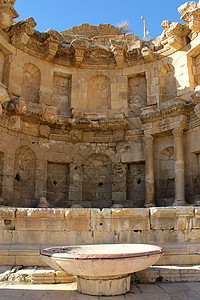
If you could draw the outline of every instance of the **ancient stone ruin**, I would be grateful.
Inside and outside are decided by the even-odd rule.
[[[162,246],[166,252],[159,264],[199,264],[200,242],[200,169],[200,4],[194,1],[183,4],[179,9],[182,23],[167,21],[162,22],[163,33],[158,37],[149,41],[142,40],[133,33],[122,34],[120,30],[109,24],[100,24],[96,26],[84,24],[59,32],[52,29],[42,32],[35,30],[36,23],[33,18],[15,21],[18,15],[14,8],[15,0],[0,0],[0,206],[0,264],[29,266],[34,265],[43,266],[38,250],[50,245],[118,243],[148,243]]]
[[[33,207],[44,206],[44,197],[46,207],[69,207],[80,206],[85,208],[134,207],[164,206],[192,204],[197,204],[200,196],[200,167],[199,110],[200,96],[198,86],[200,82],[200,49],[199,44],[200,20],[200,5],[196,2],[187,2],[178,9],[185,24],[167,21],[162,22],[164,30],[161,36],[148,42],[142,40],[133,33],[121,34],[120,30],[109,24],[100,24],[96,26],[83,24],[61,32],[50,29],[42,33],[34,30],[36,23],[33,18],[17,21],[13,21],[18,15],[13,6],[16,1],[0,1],[0,89],[1,111],[0,176],[0,195],[4,204],[16,207]]]

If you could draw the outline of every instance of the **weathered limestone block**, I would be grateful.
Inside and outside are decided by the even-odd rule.
[[[194,215],[192,228],[195,229],[200,229],[200,207],[196,207],[194,210]]]
[[[124,42],[122,41],[111,40],[111,51],[113,52],[117,65],[119,68],[123,67],[124,63],[124,55],[125,49],[126,47]]]
[[[153,61],[153,52],[147,47],[143,47],[141,52],[146,62],[150,62]]]
[[[189,33],[189,31],[188,27],[184,24],[184,25],[177,22],[173,22],[165,21],[161,24],[164,29],[162,36],[161,44],[164,46],[164,45],[168,44],[174,48],[174,49],[178,50],[187,44],[186,36],[187,37]]]
[[[66,209],[65,212],[65,230],[68,231],[89,231],[91,227],[90,221],[91,223],[90,217],[90,213],[91,215],[90,209],[74,208],[72,209]]]
[[[199,85],[197,86],[196,86],[194,91],[191,95],[192,99],[194,100],[192,101],[195,106],[194,110],[197,116],[200,117],[200,85]]]
[[[176,208],[174,207],[163,207],[159,208],[150,208],[150,215],[151,229],[156,230],[160,229],[161,230],[167,230],[167,229],[171,230],[175,228],[176,222]]]
[[[10,98],[6,90],[6,86],[0,82],[0,104],[3,104],[10,101]]]
[[[6,29],[10,27],[13,23],[13,19],[19,17],[18,13],[16,11],[13,6],[15,2],[16,1],[9,0],[11,1],[4,1],[2,0],[0,3],[0,26],[2,29]]]
[[[0,230],[13,230],[15,227],[15,213],[16,209],[14,208],[12,208],[0,207]]]
[[[73,40],[71,44],[74,49],[75,53],[75,64],[78,68],[80,66],[84,58],[86,48],[87,48],[89,41],[86,39],[85,38],[81,39]]]
[[[149,209],[143,208],[145,209],[135,208],[133,209],[112,209],[112,226],[113,230],[119,231],[140,230],[150,230]]]
[[[103,209],[102,211],[99,209],[91,209],[91,228],[95,233],[95,231],[107,233],[106,234],[112,230],[112,213],[111,209]]]
[[[34,230],[38,231],[43,230],[52,231],[63,230],[65,229],[64,210],[60,209],[45,209],[39,208],[35,209],[31,208],[23,209],[18,208],[16,212],[16,227],[15,225],[16,230]]]
[[[27,18],[27,19],[17,22],[11,26],[9,30],[9,34],[11,38],[12,45],[20,49],[21,49],[28,43],[30,39],[29,35],[32,35],[33,33],[33,29],[37,24],[32,17]]]
[[[188,230],[192,228],[192,222],[194,215],[194,208],[192,207],[182,207],[184,206],[178,207],[179,206],[175,207],[150,208],[151,222],[151,228],[154,229],[159,230],[157,229],[164,230]]]
[[[181,18],[182,20],[188,23],[189,27],[191,30],[199,32],[200,30],[200,10],[199,3],[198,3],[194,1],[189,1],[191,2],[186,2],[186,3],[180,6],[178,10],[181,15],[182,15]]]
[[[57,108],[53,106],[46,106],[45,108],[44,117],[43,115],[43,120],[49,122],[49,123],[53,123],[57,121]]]
[[[62,44],[63,40],[64,40],[62,35],[56,31],[50,28],[45,32],[48,36],[44,43],[43,44],[45,48],[45,57],[48,61],[52,59],[56,54],[60,45]]]
[[[194,207],[188,207],[190,206],[182,207],[178,207],[177,205],[176,210],[176,216],[177,214],[176,221],[175,230],[188,230],[192,228],[192,223],[194,215]]]
[[[43,137],[48,138],[50,133],[51,129],[48,125],[40,125],[39,128],[40,136]]]

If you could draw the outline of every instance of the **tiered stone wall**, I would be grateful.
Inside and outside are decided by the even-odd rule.
[[[43,260],[39,257],[39,250],[45,247],[56,245],[83,244],[118,243],[145,243],[159,245],[165,249],[165,254],[159,262],[159,265],[200,264],[200,207],[179,207],[132,209],[58,209],[6,208],[1,206],[0,211],[0,265],[5,265],[44,266]]]

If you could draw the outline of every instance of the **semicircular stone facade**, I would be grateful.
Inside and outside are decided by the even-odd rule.
[[[15,1],[0,1],[0,198],[0,202],[9,206],[28,207],[48,206],[53,207],[142,207],[199,204],[200,198],[200,40],[200,4],[196,2],[188,2],[179,7],[182,23],[166,21],[162,22],[163,32],[158,38],[148,41],[142,40],[133,33],[123,35],[119,29],[109,24],[100,24],[96,26],[85,24],[60,32],[51,29],[41,33],[33,28],[37,25],[32,17],[17,22],[13,21],[18,15],[13,6]]]

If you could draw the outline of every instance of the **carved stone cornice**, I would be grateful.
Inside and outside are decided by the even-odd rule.
[[[189,28],[194,31],[200,31],[200,10],[199,3],[198,3],[195,1],[189,1],[191,2],[187,2],[179,7],[178,10],[181,15],[181,20],[186,21],[184,22],[188,23]]]
[[[127,47],[124,41],[121,41],[111,40],[111,51],[114,55],[116,62],[116,63],[119,68],[123,67],[124,63],[124,53]]]
[[[72,129],[80,129],[101,130],[105,130],[112,129],[110,130],[119,129],[124,129],[126,126],[126,120],[125,115],[124,113],[120,113],[112,115],[100,114],[91,114],[83,113],[81,116],[80,113],[72,113],[72,118],[68,120],[68,124],[69,123]]]
[[[74,51],[75,57],[75,64],[78,68],[80,66],[83,61],[85,53],[85,51],[89,43],[88,39],[82,38],[84,39],[77,39],[72,41],[71,45],[73,48],[75,52]]]
[[[13,19],[19,17],[18,13],[16,11],[13,6],[15,2],[16,1],[9,1],[3,0],[5,1],[0,1],[0,28],[4,29],[8,29],[13,23]]]
[[[175,49],[178,50],[187,44],[187,40],[186,38],[188,35],[190,31],[187,26],[187,25],[184,24],[184,25],[177,22],[176,22],[165,21],[161,24],[164,29],[164,32],[162,36],[161,44],[164,46],[167,44],[168,44]]]
[[[154,60],[154,56],[152,51],[147,47],[142,48],[142,52],[141,50],[142,55],[144,58],[146,62],[152,62]]]
[[[45,53],[44,55],[45,57],[48,61],[53,59],[55,56],[58,50],[60,45],[63,43],[64,39],[62,35],[56,31],[52,29],[50,29],[46,31],[47,37],[43,44],[45,49]]]
[[[144,123],[153,122],[164,118],[162,117],[166,117],[170,116],[173,117],[182,114],[188,116],[191,114],[194,108],[194,105],[191,103],[186,104],[181,102],[177,102],[177,103],[171,105],[165,108],[158,109],[160,108],[155,109],[155,111],[152,111],[149,113],[142,112],[140,116],[140,118],[143,124]]]
[[[30,18],[20,21],[10,26],[8,33],[11,38],[11,41],[14,47],[22,49],[25,45],[27,45],[30,39],[29,35],[33,35],[34,32],[33,29],[37,24],[31,16]]]

